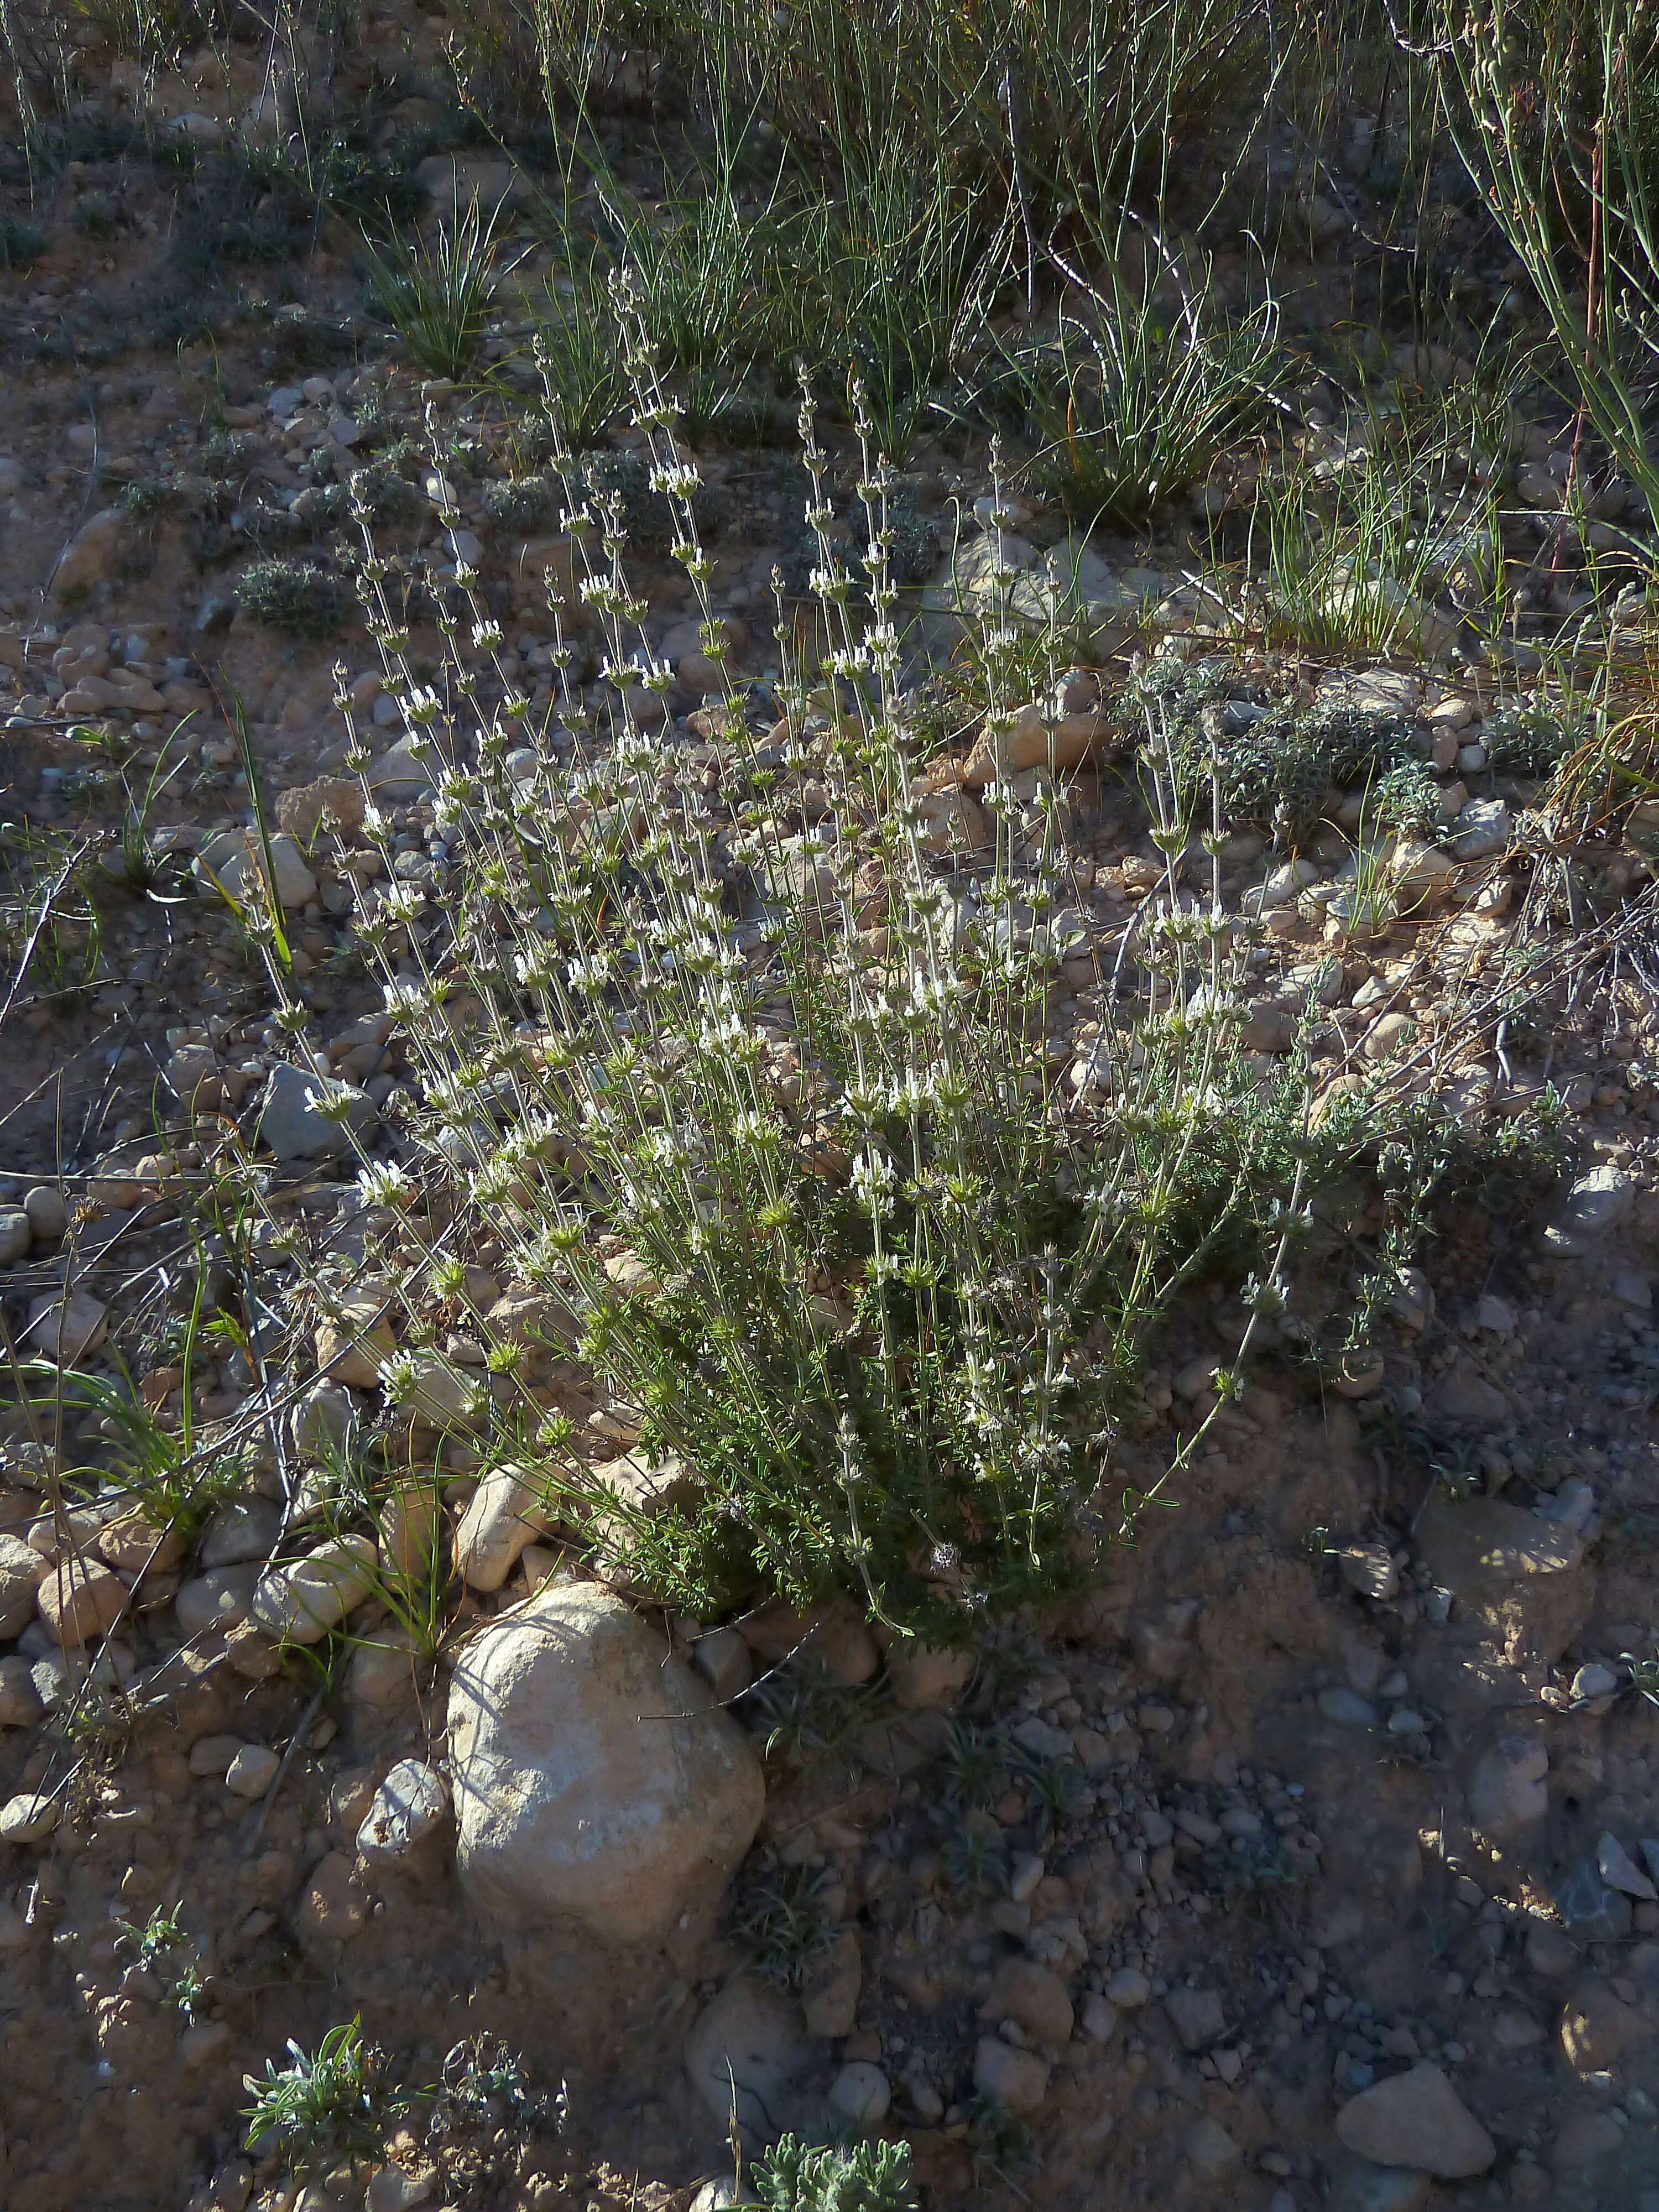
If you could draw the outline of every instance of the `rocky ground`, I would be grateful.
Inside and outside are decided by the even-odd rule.
[[[556,532],[506,495],[526,474],[524,407],[425,379],[364,313],[349,236],[334,219],[283,242],[295,297],[243,284],[211,337],[177,321],[216,185],[93,136],[44,185],[28,265],[0,270],[0,740],[13,926],[0,1208],[7,1356],[125,1380],[175,1437],[187,1398],[211,1507],[179,1535],[99,1479],[131,1440],[111,1400],[0,1411],[0,2169],[15,2212],[343,2203],[354,2186],[246,2138],[245,2079],[356,2015],[411,2088],[372,2207],[714,2208],[731,2168],[781,2127],[901,2135],[926,2206],[1659,2209],[1659,1015],[1642,808],[1568,836],[1543,806],[1544,779],[1512,746],[1545,619],[1588,610],[1561,555],[1559,422],[1516,422],[1516,546],[1551,549],[1501,653],[1461,650],[1450,595],[1437,658],[1330,656],[1239,642],[1194,551],[1228,483],[1140,543],[1100,538],[1080,557],[1035,499],[1013,505],[1008,557],[1087,611],[1064,830],[1079,935],[1051,1018],[1060,1079],[1081,1098],[1108,988],[1163,862],[1112,743],[1111,674],[1132,646],[1222,670],[1213,697],[1237,734],[1358,711],[1412,750],[1442,834],[1390,842],[1385,912],[1352,842],[1367,803],[1357,775],[1291,854],[1235,823],[1221,853],[1230,912],[1257,923],[1247,1041],[1264,1067],[1309,1043],[1328,1105],[1382,1063],[1487,1130],[1537,1103],[1547,1085],[1565,1106],[1565,1172],[1461,1205],[1405,1276],[1366,1357],[1345,1367],[1265,1331],[1243,1397],[1215,1411],[1211,1382],[1239,1335],[1237,1285],[1199,1285],[1166,1316],[1113,1480],[1147,1492],[1206,1420],[1195,1455],[1096,1587],[971,1647],[921,1651],[846,1607],[714,1622],[635,1608],[566,1543],[534,1488],[493,1463],[477,1431],[489,1353],[521,1343],[539,1403],[568,1413],[595,1465],[632,1471],[627,1420],[549,1345],[523,1285],[476,1239],[454,1294],[409,1286],[437,1211],[404,1224],[362,1191],[315,1108],[234,897],[259,880],[248,776],[270,802],[274,887],[297,984],[351,1117],[394,1158],[410,1072],[356,935],[384,893],[366,794],[392,816],[392,876],[441,904],[455,862],[396,702],[356,622],[272,605],[259,558],[304,556],[338,526],[340,485],[373,490],[405,574],[478,569],[508,637],[501,670],[542,714],[554,697],[546,581],[562,580]],[[799,464],[755,451],[701,454],[719,611],[757,730],[777,719],[772,573],[799,566]],[[940,653],[983,585],[984,458],[925,443],[912,458],[910,612]],[[676,775],[721,808],[734,749],[702,705],[717,672],[646,527],[637,582],[673,671],[661,738]],[[968,727],[944,730],[920,781],[940,856],[971,873],[994,808],[1035,808],[1047,776]],[[1347,1307],[1381,1219],[1367,1189],[1322,1208],[1292,1306],[1310,1338]],[[370,1433],[395,1481],[372,1536],[336,1513],[331,1468]],[[212,160],[227,97],[204,79],[162,88],[185,137]],[[199,1197],[227,1161],[252,1160],[259,1206],[203,1221]],[[374,744],[363,783],[345,775],[338,685]],[[401,1347],[421,1364],[401,1416],[384,1413],[383,1363]],[[1506,1028],[1494,1010],[1527,946],[1540,996]],[[1316,450],[1340,452],[1351,427],[1305,392]],[[830,802],[795,774],[790,820],[821,823]],[[393,1592],[437,1594],[431,1642]],[[1353,276],[1336,249],[1308,280],[1335,294]]]

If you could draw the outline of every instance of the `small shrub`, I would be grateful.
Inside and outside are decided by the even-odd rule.
[[[179,506],[177,485],[171,477],[156,475],[135,477],[122,489],[118,503],[134,521],[151,522]]]
[[[0,267],[8,270],[28,268],[46,251],[46,235],[38,226],[18,218],[3,217],[0,221]]]
[[[204,442],[201,456],[201,469],[205,475],[220,483],[244,477],[260,452],[259,441],[248,433],[215,431]]]
[[[134,1966],[155,1978],[162,1989],[163,2000],[192,2020],[207,1990],[207,1978],[201,1971],[200,1954],[182,1925],[182,1900],[168,1911],[158,1906],[143,1926],[120,1922],[117,1946],[131,1954]]]
[[[484,489],[483,502],[486,514],[499,528],[513,535],[528,537],[553,527],[561,501],[560,489],[544,476],[507,480],[492,480]]]
[[[1434,837],[1442,828],[1440,786],[1428,763],[1415,760],[1398,763],[1383,773],[1371,792],[1368,810],[1379,829],[1420,838]]]
[[[1486,720],[1480,734],[1489,767],[1497,774],[1537,781],[1548,778],[1588,733],[1589,717],[1570,707],[1556,708],[1534,702],[1500,708]]]
[[[501,626],[465,579],[446,614],[444,669],[414,665],[390,568],[366,546],[371,630],[429,749],[454,891],[422,924],[423,973],[398,972],[393,922],[421,916],[418,885],[362,932],[409,1057],[407,1135],[433,1191],[447,1185],[514,1274],[547,1297],[584,1364],[636,1413],[643,1462],[678,1461],[686,1478],[648,1508],[596,1481],[566,1420],[526,1395],[502,1413],[534,1452],[561,1518],[635,1587],[708,1618],[767,1589],[800,1602],[852,1591],[873,1617],[958,1639],[982,1618],[1064,1589],[1136,1513],[1104,1476],[1150,1333],[1179,1285],[1226,1266],[1253,1279],[1249,1311],[1267,1310],[1313,1199],[1380,1142],[1396,1109],[1343,1101],[1309,1135],[1305,1079],[1294,1057],[1267,1074],[1241,1048],[1245,935],[1186,899],[1175,872],[1224,797],[1273,822],[1311,816],[1331,781],[1366,781],[1409,753],[1410,724],[1343,708],[1260,718],[1234,740],[1208,713],[1228,692],[1225,671],[1158,663],[1126,689],[1119,712],[1143,742],[1146,794],[1171,872],[1092,1043],[1057,1062],[1047,1040],[1053,981],[1080,923],[1061,908],[1063,795],[991,791],[992,811],[1023,810],[969,886],[944,879],[924,842],[900,700],[890,574],[856,569],[829,534],[828,467],[809,402],[803,413],[824,645],[787,661],[778,689],[793,750],[838,794],[858,836],[805,842],[739,694],[727,699],[728,787],[745,793],[734,822],[664,797],[661,745],[640,726],[626,680],[599,707],[569,687],[546,710],[576,739],[580,771],[509,775],[507,757],[542,732],[526,700],[481,708],[474,658],[499,650]],[[656,489],[700,618],[714,621],[695,509],[698,476],[672,438],[673,410],[642,343],[631,350],[649,456],[554,457],[566,483],[623,470]],[[614,538],[580,532],[575,590],[610,671],[645,666],[644,605]],[[1033,641],[992,606],[975,644],[993,734],[1072,665],[1059,626]],[[893,482],[861,420],[861,544],[882,545]],[[566,666],[566,600],[554,582],[554,666]]]
[[[939,527],[937,520],[921,514],[915,483],[901,477],[895,481],[885,518],[892,542],[888,552],[889,574],[896,586],[912,586],[929,580],[939,559]],[[804,529],[785,552],[779,564],[787,592],[793,597],[807,597],[820,550],[813,532]],[[854,540],[866,520],[855,501],[840,503],[833,530],[845,561],[861,559],[866,547]]]
[[[276,557],[252,562],[237,580],[234,589],[239,604],[263,625],[299,638],[319,638],[332,635],[343,626],[352,603],[348,588],[339,576],[305,559]]]
[[[616,512],[631,550],[655,558],[666,554],[675,534],[675,514],[670,501],[652,487],[650,465],[636,453],[603,448],[578,454],[564,462],[559,471],[565,487],[565,504],[573,507],[586,501],[592,505],[598,526],[606,526],[611,512]]]
[[[863,2142],[846,2148],[808,2146],[787,2133],[757,2160],[750,2178],[754,2194],[750,2202],[763,2212],[915,2212],[911,2151],[908,2144]]]
[[[372,525],[388,527],[406,526],[421,520],[430,505],[422,487],[383,458],[351,473],[347,488],[351,511],[362,513]]]
[[[1261,710],[1239,690],[1224,661],[1188,664],[1162,659],[1151,665],[1146,680],[1168,720],[1176,769],[1183,790],[1194,798],[1213,775],[1218,780],[1222,818],[1228,828],[1252,827],[1291,841],[1305,835],[1320,818],[1332,793],[1341,787],[1370,784],[1400,773],[1389,791],[1402,801],[1407,792],[1424,797],[1410,721],[1382,709],[1328,704],[1294,711],[1281,706]]]
[[[352,357],[357,341],[352,322],[320,314],[295,303],[277,307],[270,315],[269,343],[261,354],[262,365],[280,374],[328,368]]]

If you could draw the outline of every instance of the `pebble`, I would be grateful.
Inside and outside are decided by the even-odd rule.
[[[0,1209],[0,1267],[11,1267],[26,1259],[31,1249],[33,1240],[31,1226],[27,1215],[21,1208]]]
[[[23,1844],[42,1840],[54,1830],[58,1820],[58,1808],[54,1799],[42,1793],[24,1793],[15,1796],[0,1808],[0,1842]]]
[[[1503,1735],[1476,1761],[1467,1786],[1469,1815],[1475,1826],[1491,1838],[1502,1840],[1542,1819],[1549,1808],[1546,1782],[1549,1764],[1547,1749],[1540,1738],[1512,1731]]]
[[[1574,1674],[1571,1686],[1571,1694],[1575,1702],[1591,1703],[1611,1698],[1619,1687],[1619,1677],[1613,1668],[1599,1662],[1589,1662],[1580,1667]]]
[[[203,2071],[219,2062],[232,2039],[229,2022],[218,2019],[193,2021],[179,2040],[179,2059],[186,2070]]]
[[[1415,1035],[1417,1025],[1412,1016],[1395,1011],[1382,1015],[1366,1033],[1360,1048],[1368,1060],[1381,1061],[1407,1045]]]
[[[945,1709],[955,1704],[966,1687],[975,1662],[972,1650],[931,1646],[912,1638],[893,1644],[886,1655],[886,1677],[897,1705],[908,1710]]]
[[[1119,2015],[1117,2008],[1098,1992],[1090,1992],[1085,1998],[1081,2017],[1082,2032],[1091,2041],[1103,2044],[1109,2040],[1118,2024]]]
[[[1179,2040],[1188,2051],[1194,2051],[1216,2040],[1225,2030],[1225,2018],[1221,1996],[1213,1989],[1181,1989],[1172,1990],[1164,2000],[1164,2009]]]
[[[259,1139],[284,1164],[335,1158],[351,1149],[351,1131],[362,1136],[375,1119],[374,1105],[363,1091],[287,1062],[278,1062],[270,1071],[258,1124]],[[318,1110],[319,1103],[330,1106],[329,1114]],[[337,1109],[343,1118],[333,1118]]]
[[[1043,1859],[1036,1854],[1019,1853],[1013,1857],[1008,1886],[1009,1897],[1017,1904],[1026,1904],[1043,1878],[1045,1870]]]
[[[854,2062],[843,2067],[835,2078],[829,2093],[830,2106],[841,2118],[860,2131],[868,2131],[878,2126],[886,2115],[892,2100],[888,2076],[879,2067],[866,2062]]]
[[[289,1437],[295,1454],[309,1460],[344,1445],[356,1420],[356,1410],[349,1392],[338,1383],[319,1382],[294,1405],[289,1414]]]
[[[1379,1717],[1376,1706],[1356,1692],[1343,1686],[1335,1686],[1319,1692],[1316,1702],[1319,1711],[1324,1717],[1340,1724],[1371,1728],[1377,1726]]]
[[[974,2086],[981,2095],[1017,2118],[1036,2112],[1047,2094],[1050,2072],[1049,2063],[1034,2053],[1015,2048],[995,2036],[982,2037],[976,2045],[973,2070]]]
[[[422,1761],[406,1759],[397,1763],[381,1781],[356,1836],[359,1856],[370,1866],[406,1863],[422,1844],[441,1830],[448,1811],[448,1790],[441,1773]]]
[[[522,1468],[509,1464],[488,1473],[473,1493],[455,1538],[455,1570],[471,1589],[485,1592],[499,1589],[526,1547],[551,1526],[551,1515],[544,1493]]]
[[[37,1601],[41,1618],[59,1647],[74,1648],[107,1633],[120,1618],[130,1596],[125,1584],[109,1568],[71,1556],[50,1570],[39,1584]]]
[[[238,1748],[224,1776],[226,1787],[234,1795],[250,1802],[263,1798],[279,1770],[281,1760],[276,1752],[263,1746],[243,1744]]]
[[[1659,1901],[1659,1890],[1637,1867],[1626,1848],[1612,1832],[1603,1832],[1597,1843],[1597,1866],[1603,1878],[1614,1889],[1647,1902]]]
[[[41,1553],[27,1542],[11,1534],[0,1534],[0,1638],[11,1638],[20,1634],[35,1617],[37,1588],[45,1571]]]
[[[366,2212],[410,2212],[428,2202],[435,2190],[437,2175],[417,2179],[396,2162],[390,2162],[377,2171],[369,2182],[365,2198]]]
[[[353,1706],[383,1711],[402,1702],[417,1687],[424,1668],[416,1638],[406,1628],[394,1622],[382,1626],[367,1637],[355,1642],[347,1671],[345,1695]]]
[[[1064,1984],[1050,1968],[1026,1959],[1016,1957],[1003,1960],[979,2008],[980,2020],[994,2026],[1009,2018],[1045,2049],[1062,2051],[1071,2038],[1074,2021],[1073,2007]]]
[[[1104,1995],[1109,2002],[1121,2010],[1133,2010],[1149,2002],[1152,1993],[1151,1984],[1146,1976],[1138,1969],[1126,1967],[1116,1970],[1108,1980]]]
[[[1595,1861],[1585,1856],[1574,1863],[1554,1888],[1553,1896],[1565,1930],[1577,1942],[1622,1942],[1630,1933],[1633,1909],[1628,1897],[1607,1881]]]
[[[98,1537],[98,1548],[107,1565],[130,1577],[164,1573],[177,1565],[185,1555],[185,1540],[175,1530],[160,1528],[141,1512],[125,1513],[104,1524]]]
[[[1243,2160],[1243,2151],[1236,2141],[1215,2121],[1205,2115],[1194,2122],[1184,2137],[1183,2148],[1189,2166],[1200,2179],[1212,2182],[1224,2180],[1236,2172]]]
[[[1399,1583],[1398,1571],[1387,1546],[1379,1542],[1351,1546],[1339,1554],[1339,1571],[1345,1585],[1357,1594],[1379,1602],[1387,1602],[1397,1594]]]
[[[347,1536],[324,1546],[306,1558],[287,1563],[261,1577],[254,1589],[252,1606],[252,1619],[273,1638],[302,1644],[315,1644],[366,1595],[372,1586],[376,1555],[374,1544],[363,1536]]]
[[[0,1658],[0,1726],[30,1727],[43,1717],[45,1707],[33,1680],[30,1661],[24,1656],[15,1654]]]
[[[341,1852],[331,1851],[317,1863],[295,1911],[294,1925],[301,1940],[331,1943],[348,1940],[359,1933],[368,1920],[370,1904],[357,1880],[352,1859]]]
[[[60,1366],[71,1365],[97,1349],[106,1334],[107,1310],[103,1303],[85,1291],[75,1287],[61,1296],[46,1295],[30,1303],[23,1334],[33,1340],[31,1348]]]
[[[708,1682],[718,1703],[729,1703],[750,1686],[754,1674],[749,1647],[737,1629],[724,1626],[699,1634],[690,1646],[691,1662]]]
[[[225,1632],[248,1620],[259,1574],[258,1567],[251,1564],[214,1570],[182,1583],[174,1599],[174,1612],[180,1632],[187,1638],[197,1638],[216,1629]]]
[[[1571,1185],[1558,1220],[1546,1233],[1546,1242],[1571,1253],[1598,1241],[1627,1218],[1635,1204],[1635,1186],[1629,1174],[1614,1165],[1602,1165],[1589,1171]]]
[[[277,902],[285,912],[299,911],[317,896],[317,881],[295,838],[280,830],[270,836],[270,876],[266,878],[263,858],[245,832],[222,832],[203,842],[193,866],[199,879],[216,890],[219,885],[240,906],[263,903],[266,880],[273,884]]]
[[[276,1502],[251,1498],[222,1508],[210,1518],[203,1534],[199,1560],[204,1571],[253,1562],[264,1563],[275,1550],[283,1526],[283,1510]]]
[[[45,1247],[58,1244],[68,1230],[68,1206],[60,1191],[53,1186],[42,1184],[26,1191],[22,1202],[23,1211],[29,1222],[34,1240]]]
[[[199,1737],[192,1743],[186,1758],[191,1774],[200,1778],[216,1775],[222,1778],[244,1746],[243,1740],[228,1735],[215,1734]]]

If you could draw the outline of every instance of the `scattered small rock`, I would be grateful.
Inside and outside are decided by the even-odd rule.
[[[1051,2069],[1048,2062],[1033,2052],[1017,2048],[995,2036],[981,2037],[975,2049],[973,2072],[974,2087],[982,2097],[1018,2118],[1036,2112],[1047,2095]]]
[[[0,1842],[23,1844],[44,1840],[56,1827],[58,1817],[57,1802],[52,1796],[40,1793],[23,1793],[13,1796],[0,1809]]]
[[[264,1797],[281,1766],[280,1756],[273,1750],[258,1745],[243,1744],[239,1747],[224,1775],[226,1787],[234,1795],[252,1802]]]
[[[307,1644],[316,1643],[369,1593],[376,1562],[375,1546],[364,1536],[346,1536],[325,1544],[304,1558],[281,1565],[260,1577],[252,1594],[252,1620],[270,1636],[281,1641]]]
[[[438,1770],[421,1760],[404,1759],[393,1765],[377,1788],[368,1811],[356,1833],[358,1855],[370,1866],[409,1865],[422,1845],[442,1831],[450,1806],[447,1789]]]

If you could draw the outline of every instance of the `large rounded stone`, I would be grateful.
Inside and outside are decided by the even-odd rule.
[[[1346,2148],[1377,2165],[1419,2170],[1445,2179],[1465,2179],[1484,2172],[1496,2160],[1496,2146],[1486,2129],[1464,2106],[1446,2075],[1437,2065],[1425,2063],[1362,2092],[1342,2107],[1336,2117],[1336,2135]]]
[[[659,1937],[689,1905],[725,1881],[749,1848],[764,1807],[761,1767],[742,1730],[714,1706],[706,1686],[623,1601],[597,1585],[550,1585],[486,1628],[463,1652],[453,1674],[447,1717],[459,1873],[483,1917],[503,1931],[573,1920],[602,1940],[625,1945]]]

